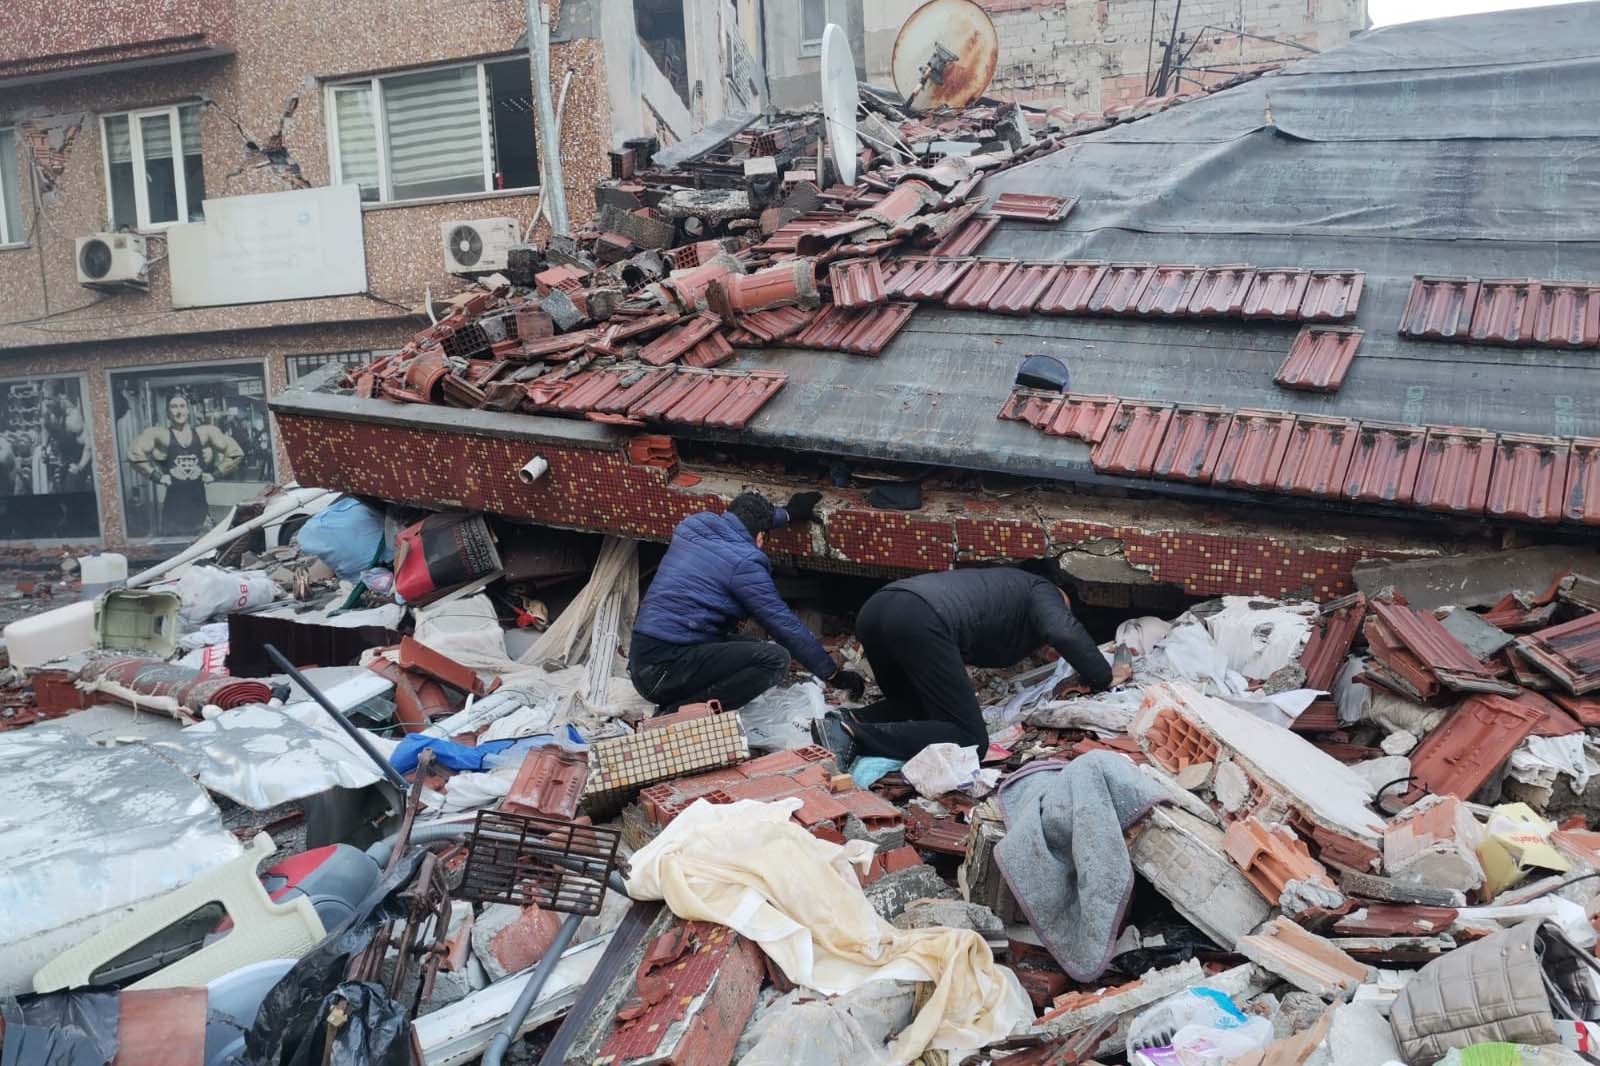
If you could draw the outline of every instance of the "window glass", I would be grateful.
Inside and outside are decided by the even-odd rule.
[[[826,23],[825,0],[801,0],[802,14],[802,39],[806,42],[817,42],[822,37]]]
[[[168,114],[142,115],[138,121],[144,160],[144,175],[149,225],[178,221],[177,172],[170,118]]]
[[[495,189],[510,189],[530,187],[538,184],[538,176],[530,65],[526,59],[513,60],[485,65],[490,97]]]
[[[179,114],[186,192],[186,216],[189,222],[204,221],[203,204],[205,193],[203,163],[201,152],[200,118],[201,111],[200,104],[180,106]]]
[[[100,533],[94,473],[94,451],[83,379],[76,377],[56,377],[0,382],[0,540],[61,540],[97,538]]]
[[[357,184],[360,188],[362,201],[376,201],[380,198],[377,129],[370,85],[339,87],[333,90],[333,98],[340,173],[339,184]]]
[[[14,129],[0,129],[0,243],[22,243],[26,238],[21,213],[22,190],[25,186],[17,148],[18,142]]]
[[[468,194],[485,191],[483,130],[477,66],[466,66],[383,79],[383,96],[389,155],[389,174],[393,199],[400,200]]]
[[[105,121],[107,157],[111,195],[111,229],[137,228],[139,224],[134,187],[132,146],[129,132],[130,124],[127,115],[109,116]]]

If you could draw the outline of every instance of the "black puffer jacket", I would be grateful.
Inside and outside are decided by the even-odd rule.
[[[1111,683],[1111,668],[1091,637],[1069,609],[1060,590],[1048,580],[1012,567],[950,571],[924,574],[894,582],[886,588],[909,592],[924,600],[947,625],[967,664],[982,667],[1012,666],[1045,645],[1053,646],[1097,692]]]

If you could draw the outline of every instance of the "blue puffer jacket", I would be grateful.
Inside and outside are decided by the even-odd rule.
[[[771,562],[739,519],[730,514],[705,512],[690,516],[676,527],[673,538],[638,612],[634,631],[671,644],[690,645],[718,641],[743,618],[753,618],[802,665],[819,677],[827,678],[836,670],[835,663],[809,629],[789,609],[778,593],[771,575]]]

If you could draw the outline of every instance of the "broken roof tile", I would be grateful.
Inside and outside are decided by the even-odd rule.
[[[1337,391],[1343,382],[1364,334],[1360,329],[1320,326],[1305,326],[1297,335],[1286,358],[1274,377],[1274,382],[1283,388],[1328,393]]]
[[[1424,451],[1426,427],[1363,421],[1356,435],[1356,445],[1347,471],[1343,495],[1347,499],[1363,503],[1408,506],[1412,504],[1418,472]]]
[[[1290,494],[1337,499],[1342,494],[1345,478],[1356,447],[1358,424],[1350,419],[1305,415],[1296,416],[1276,482],[1278,491]]]
[[[1076,202],[1075,198],[1015,193],[1003,193],[990,204],[988,209],[991,214],[1004,218],[1036,222],[1056,222],[1065,218]]]
[[[1149,477],[1173,413],[1172,404],[1123,400],[1119,405],[1103,437],[1091,452],[1091,462],[1096,472],[1138,477]]]
[[[1329,691],[1348,655],[1368,611],[1368,604],[1364,594],[1357,592],[1325,604],[1320,608],[1319,617],[1298,660],[1305,672],[1305,688]]]
[[[1480,281],[1479,294],[1472,309],[1469,331],[1470,340],[1479,343],[1504,344],[1514,345],[1525,342],[1525,317],[1529,309],[1530,295],[1538,290],[1538,282],[1531,279],[1495,279]]]
[[[1523,342],[1560,348],[1588,348],[1600,346],[1600,284],[1544,281],[1530,295],[1522,327]]]
[[[970,219],[930,249],[930,254],[936,256],[964,256],[973,254],[999,223],[999,219],[991,215],[980,215]]]
[[[741,315],[736,318],[735,325],[761,343],[773,343],[803,330],[817,315],[816,311],[790,306],[774,308]]]
[[[1082,314],[1088,310],[1089,300],[1109,269],[1109,264],[1102,261],[1073,261],[1060,264],[1061,272],[1054,277],[1034,308],[1036,312],[1042,314]]]
[[[1078,439],[1093,444],[1102,440],[1115,415],[1119,402],[1116,397],[1078,394],[1069,394],[1061,398],[1061,402],[1041,428],[1048,435]]]
[[[1573,695],[1583,696],[1600,688],[1600,612],[1594,612],[1518,638],[1516,649]]]
[[[1481,514],[1485,506],[1494,458],[1495,435],[1486,430],[1429,426],[1418,471],[1413,501],[1418,508],[1449,513],[1473,515]]]
[[[658,367],[676,360],[720,327],[721,319],[717,315],[702,312],[690,317],[638,350],[638,359]]]
[[[1020,263],[1015,271],[1005,280],[989,303],[987,309],[991,312],[1005,314],[1026,314],[1031,311],[1062,269],[1059,264],[1047,263]]]
[[[1060,394],[1044,390],[1016,387],[998,415],[1002,420],[1019,421],[1025,422],[1037,429],[1044,430],[1061,410],[1065,398]]]
[[[930,257],[923,259],[905,259],[884,290],[889,298],[916,300],[939,300],[977,264],[971,259]]]
[[[1095,314],[1136,314],[1139,299],[1158,268],[1153,264],[1118,263],[1110,265],[1088,300],[1085,310]]]
[[[1000,292],[1001,288],[1016,270],[1018,265],[1015,260],[981,260],[946,294],[944,302],[948,307],[967,310],[986,310],[991,300]]]
[[[1566,521],[1600,526],[1600,438],[1573,438],[1570,443],[1571,447],[1567,480],[1563,496],[1562,516]]]
[[[1281,916],[1265,924],[1254,934],[1239,938],[1235,950],[1257,965],[1282,978],[1302,991],[1332,999],[1342,998],[1368,979],[1369,969],[1326,939],[1302,928],[1287,918]]]
[[[714,332],[697,343],[682,357],[682,363],[687,366],[707,369],[721,365],[733,357],[733,347],[721,332]]]
[[[1401,335],[1416,339],[1452,339],[1465,336],[1469,328],[1479,292],[1479,281],[1466,277],[1442,277],[1418,275],[1414,279],[1410,295],[1403,311],[1399,331]]]
[[[533,749],[526,755],[508,792],[500,804],[499,809],[513,814],[542,816],[548,818],[569,820],[575,817],[588,775],[588,759],[582,752],[569,752],[553,745]]]
[[[1567,480],[1570,445],[1560,438],[1518,434],[1501,434],[1495,450],[1495,457],[1484,512],[1493,517],[1532,522],[1554,522],[1560,520]]]
[[[1195,316],[1237,316],[1241,314],[1256,274],[1256,268],[1245,264],[1208,267],[1201,270],[1188,307],[1188,314]]]
[[[826,229],[848,219],[847,215],[832,211],[810,213],[796,217],[778,228],[761,244],[755,247],[755,251],[796,251],[800,236]],[[701,256],[697,254],[694,263],[676,264],[679,269],[686,269],[699,264]],[[700,249],[706,242],[688,247]],[[674,249],[674,254],[682,253],[684,249]]]
[[[1294,424],[1294,415],[1283,412],[1252,409],[1243,409],[1236,412],[1219,457],[1212,483],[1219,486],[1243,489],[1271,489],[1275,484]]]
[[[1430,793],[1469,799],[1490,778],[1543,718],[1539,713],[1498,695],[1475,695],[1462,701],[1410,754],[1414,787],[1400,800],[1408,805]]]
[[[1325,322],[1346,320],[1356,315],[1364,286],[1365,272],[1349,270],[1326,270],[1312,269],[1309,274],[1307,286],[1299,311],[1300,320],[1308,322]]]
[[[1198,405],[1177,405],[1151,472],[1159,478],[1205,484],[1212,479],[1233,415],[1224,408]]]
[[[1454,689],[1481,687],[1479,682],[1470,679],[1492,679],[1494,671],[1475,656],[1432,615],[1380,596],[1371,601],[1370,608],[1385,630],[1445,685]]]
[[[859,258],[836,261],[829,266],[829,274],[833,303],[846,308],[862,308],[880,303],[886,300],[884,271],[879,260],[875,258]]]
[[[892,302],[859,312],[855,321],[839,345],[842,350],[858,355],[877,356],[908,322],[916,309],[917,304],[905,302]]]
[[[1310,280],[1310,271],[1298,268],[1280,269],[1257,268],[1241,309],[1243,316],[1248,319],[1263,318],[1267,319],[1290,320],[1299,318]]]
[[[1169,317],[1186,315],[1191,300],[1199,284],[1202,268],[1195,266],[1159,265],[1142,290],[1135,307],[1138,314]]]

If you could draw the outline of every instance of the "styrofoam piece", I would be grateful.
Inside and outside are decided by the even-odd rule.
[[[1134,866],[1183,916],[1224,949],[1232,951],[1238,939],[1252,931],[1269,917],[1272,908],[1228,859],[1223,848],[1224,832],[1180,809],[1157,806],[1133,842],[1129,852]]]
[[[96,646],[96,604],[92,601],[80,601],[53,610],[8,624],[0,634],[4,641],[11,665],[18,668],[38,667],[54,659],[89,651]]]
[[[272,901],[257,876],[257,866],[278,849],[269,834],[260,832],[243,855],[199,877],[174,892],[135,904],[118,923],[63,953],[37,971],[32,982],[38,993],[85,986],[100,967],[208,903],[221,903],[234,925],[224,936],[128,987],[137,990],[201,985],[241,967],[269,959],[296,959],[306,954],[326,933],[310,899],[300,896],[283,903]]]

